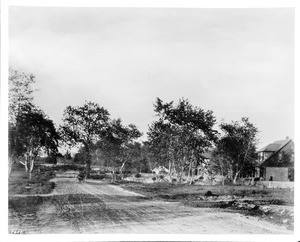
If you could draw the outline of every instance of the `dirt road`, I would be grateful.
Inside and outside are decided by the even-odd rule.
[[[171,233],[175,234],[184,233],[242,234],[247,233],[253,233],[257,234],[268,233],[286,234],[293,232],[284,228],[253,217],[247,217],[243,215],[235,213],[229,213],[209,208],[196,208],[185,206],[179,203],[148,199],[143,196],[103,182],[93,181],[88,181],[85,183],[79,183],[73,178],[54,178],[57,186],[50,195],[31,197],[11,197],[26,206],[35,203],[38,205],[33,209],[22,210],[19,205],[9,209],[9,227],[10,231],[20,231],[24,233],[161,233]]]

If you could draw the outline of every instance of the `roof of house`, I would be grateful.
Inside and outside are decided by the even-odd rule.
[[[266,146],[259,150],[257,151],[260,152],[276,152],[283,148],[286,145],[292,140],[290,139],[284,139],[286,140],[282,140],[276,141]]]

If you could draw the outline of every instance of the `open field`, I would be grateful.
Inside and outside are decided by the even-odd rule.
[[[280,218],[285,217],[284,213],[292,212],[293,206],[292,192],[288,190],[269,190],[256,188],[236,187],[213,187],[178,185],[171,185],[162,183],[146,184],[127,182],[112,184],[107,181],[88,180],[84,183],[80,183],[74,178],[67,178],[60,176],[52,179],[56,186],[50,193],[40,194],[9,194],[9,233],[16,233],[232,233],[237,234],[254,233],[258,234],[269,233],[276,233],[281,234],[292,233],[292,220],[290,216],[288,222],[277,221],[274,210],[283,211]],[[239,207],[242,199],[246,205],[250,199],[254,199],[258,206]],[[204,196],[208,189],[216,196]],[[233,206],[236,201],[236,208]]]

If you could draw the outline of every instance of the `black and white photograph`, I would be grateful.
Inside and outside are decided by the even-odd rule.
[[[2,160],[7,189],[7,233],[12,242],[17,235],[141,234],[218,235],[279,235],[292,236],[296,233],[295,217],[295,151],[295,7],[197,7],[89,6],[31,5],[13,4],[7,6],[7,65],[2,65],[1,72],[6,71],[7,80],[1,79],[1,91],[8,93],[0,105],[7,111],[2,120],[7,129],[4,139],[8,152]]]

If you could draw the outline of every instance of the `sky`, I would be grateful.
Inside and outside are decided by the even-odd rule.
[[[239,120],[243,117],[248,117],[259,129],[260,148],[273,141],[284,139],[288,136],[294,139],[294,10],[290,8],[240,9],[168,8],[97,8],[43,7],[9,7],[9,62],[10,66],[32,73],[36,76],[35,102],[57,125],[61,124],[64,109],[69,105],[74,106],[82,105],[86,100],[96,102],[107,109],[113,118],[121,118],[125,124],[134,123],[145,135],[149,125],[156,119],[153,104],[158,97],[165,101],[176,101],[180,98],[188,98],[193,105],[206,110],[212,110],[217,120],[217,126],[223,120],[227,122]]]

